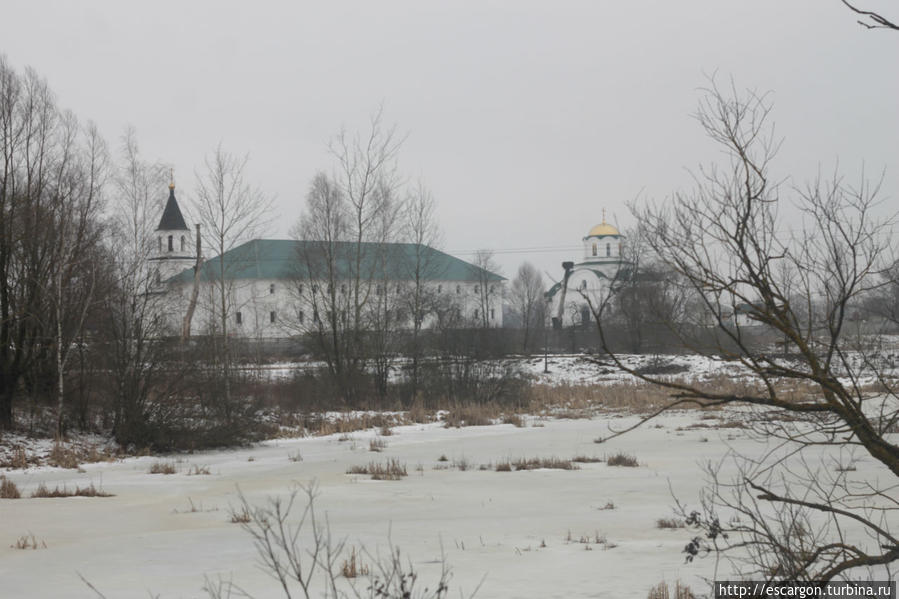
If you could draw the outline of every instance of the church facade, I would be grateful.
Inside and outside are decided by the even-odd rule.
[[[502,327],[505,278],[430,247],[404,243],[367,243],[337,242],[327,245],[311,240],[255,239],[237,246],[219,256],[201,260],[197,270],[197,253],[201,240],[199,225],[195,234],[188,228],[175,197],[174,185],[170,185],[169,197],[159,223],[149,262],[167,331],[174,335],[184,333],[185,316],[189,314],[189,335],[211,334],[221,329],[222,315],[221,289],[225,289],[224,317],[229,336],[259,340],[291,338],[319,330],[333,318],[346,319],[352,314],[353,298],[362,298],[371,316],[398,328],[412,328],[413,322],[408,299],[418,280],[428,307],[420,314],[422,327]],[[360,293],[356,283],[360,282],[364,288]]]
[[[554,328],[562,328],[574,326],[585,326],[593,320],[593,312],[612,291],[614,284],[626,266],[623,250],[626,239],[617,228],[606,222],[603,216],[603,222],[591,228],[582,240],[583,248],[583,257],[579,262],[567,261],[562,264],[563,272],[562,279],[545,292]]]

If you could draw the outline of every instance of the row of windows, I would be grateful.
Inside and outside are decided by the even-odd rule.
[[[174,251],[174,235],[169,235],[167,239],[167,248],[169,252]],[[180,238],[180,251],[183,252],[186,250],[186,238],[182,235]],[[163,249],[163,240],[162,236],[157,238],[158,244],[158,252],[162,253]]]
[[[276,311],[270,311],[269,316],[269,323],[275,323],[277,319]],[[237,311],[235,315],[236,319],[236,324],[240,325],[243,321],[242,312]]]
[[[611,257],[611,243],[607,242],[605,247],[606,253],[606,257]],[[598,248],[597,243],[592,243],[592,256],[598,256]]]
[[[275,311],[269,311],[269,322],[273,324],[277,322],[277,315]],[[235,315],[236,324],[241,325],[243,321],[242,311],[237,311]],[[297,314],[299,323],[303,324],[305,321],[305,312],[301,310]],[[495,320],[495,309],[491,308],[489,311],[489,320]],[[402,314],[398,309],[393,316],[398,320],[402,318]],[[480,315],[480,311],[476,308],[473,315],[475,319],[478,319]],[[313,315],[315,322],[320,322],[317,310]],[[344,321],[346,321],[347,315],[346,309],[341,314]],[[331,313],[329,310],[328,317],[330,320]],[[388,314],[388,318],[392,315]]]
[[[386,288],[384,285],[376,285],[375,292],[378,296],[383,295]],[[340,285],[340,294],[347,294],[347,285]],[[455,294],[462,294],[462,285],[455,285]],[[480,285],[473,285],[473,294],[480,294]],[[312,284],[312,291],[314,294],[319,292],[320,288],[317,284]],[[395,289],[397,294],[402,294],[403,286],[398,284]],[[443,284],[438,284],[436,289],[437,293],[443,293]],[[300,284],[298,287],[299,294],[302,295],[304,291],[304,285]],[[270,294],[275,294],[275,285],[271,284],[269,290]],[[488,293],[495,293],[496,290],[494,285],[490,285]],[[326,285],[326,293],[330,294],[332,290],[331,285]]]

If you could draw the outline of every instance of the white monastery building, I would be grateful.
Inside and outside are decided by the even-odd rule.
[[[216,294],[223,286],[226,291],[225,315],[229,335],[245,338],[270,339],[287,338],[313,332],[334,318],[347,319],[353,314],[354,298],[365,304],[364,316],[376,324],[390,321],[397,328],[411,328],[414,319],[408,298],[417,285],[426,299],[419,315],[423,327],[445,326],[454,327],[502,327],[505,278],[428,246],[404,243],[367,243],[264,239],[250,240],[210,260],[204,260],[196,272],[199,227],[194,235],[186,223],[177,202],[173,183],[158,227],[150,263],[168,332],[178,335],[197,286],[196,301],[189,332],[197,336],[216,332],[221,321],[221,300]]]

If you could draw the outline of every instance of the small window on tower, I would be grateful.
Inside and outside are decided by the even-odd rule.
[[[273,295],[275,292],[275,284],[270,284],[269,291],[270,295]]]
[[[173,236],[169,234],[168,239],[168,252],[172,252],[174,247],[173,240]]]
[[[612,244],[608,243],[606,245],[606,256],[609,257],[611,256],[611,245]]]
[[[270,323],[275,323],[276,321],[276,313],[275,311],[271,311],[270,314]]]
[[[300,324],[303,324],[304,322],[304,313],[301,309],[299,312],[298,310],[298,320]]]
[[[594,243],[592,245],[592,256],[597,256],[597,245],[598,244]]]
[[[240,311],[239,311],[237,312],[236,313],[236,322],[238,325],[242,324],[242,315]]]

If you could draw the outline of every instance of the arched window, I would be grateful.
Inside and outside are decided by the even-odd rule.
[[[168,239],[168,251],[171,252],[173,251],[173,246],[174,248],[173,241],[173,236],[169,234]]]
[[[182,235],[180,238],[180,252],[184,252],[186,248],[186,241],[184,236]]]
[[[274,294],[275,292],[275,284],[271,283],[269,287],[269,291],[270,295]],[[300,289],[300,293],[302,293],[302,289]]]
[[[598,244],[594,243],[592,245],[592,256],[597,256],[597,245]]]
[[[610,257],[611,255],[611,245],[612,244],[608,243],[606,245],[606,257]]]

